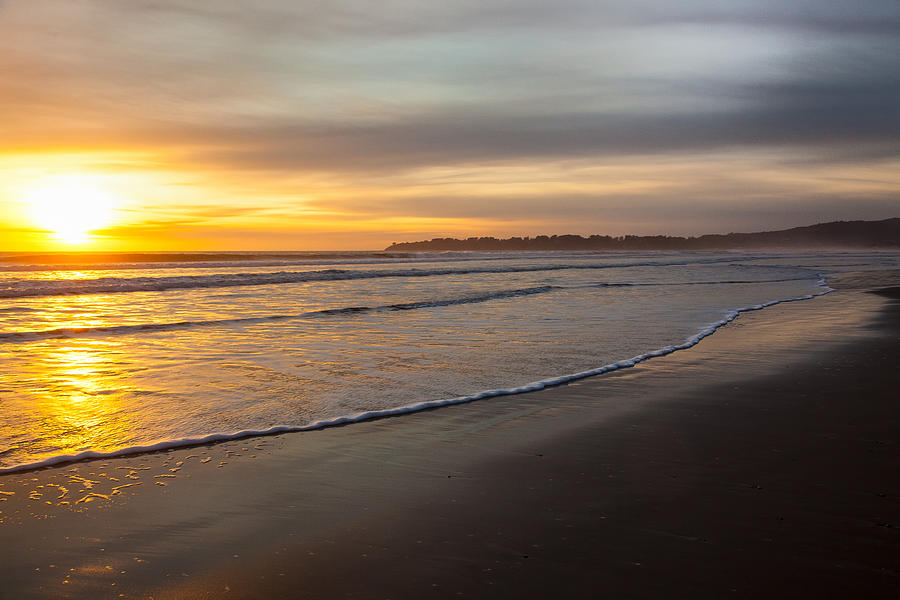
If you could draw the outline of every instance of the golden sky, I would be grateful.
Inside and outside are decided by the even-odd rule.
[[[881,219],[900,215],[900,7],[895,0],[846,1],[706,0],[619,2],[601,0],[389,1],[377,5],[360,1],[219,0],[0,0],[0,250],[268,250],[379,249],[393,242],[449,236],[565,234],[694,234],[772,229],[843,219]]]

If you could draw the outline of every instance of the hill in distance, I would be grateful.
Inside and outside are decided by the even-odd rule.
[[[839,221],[783,230],[752,233],[709,234],[696,237],[652,236],[619,236],[593,235],[586,237],[575,235],[558,235],[499,239],[491,237],[473,237],[465,239],[437,238],[427,241],[395,243],[386,248],[388,252],[456,251],[538,251],[561,250],[698,250],[767,249],[891,249],[900,248],[900,217],[877,221]]]

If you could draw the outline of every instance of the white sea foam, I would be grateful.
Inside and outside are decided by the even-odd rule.
[[[327,269],[307,271],[245,272],[149,277],[109,277],[74,279],[14,279],[3,282],[4,287],[0,288],[0,298],[22,298],[67,295],[101,294],[251,286],[275,285],[330,281],[362,280],[388,278],[422,278],[455,275],[504,274],[528,273],[573,270],[600,270],[645,267],[659,267],[714,264],[733,261],[732,257],[717,257],[713,258],[695,258],[672,261],[639,261],[620,263],[570,263],[444,268],[418,268],[367,270],[343,269]]]
[[[550,258],[555,259],[569,258],[590,260],[595,258],[613,256],[625,259],[630,256],[646,256],[651,253],[657,256],[676,255],[681,253],[651,252],[561,251],[522,252],[455,252],[387,253],[383,252],[343,253],[300,253],[290,257],[280,256],[276,258],[259,252],[241,255],[242,259],[226,260],[198,259],[196,254],[177,254],[159,253],[146,256],[159,260],[138,262],[104,261],[78,263],[58,262],[41,262],[41,257],[30,258],[26,255],[13,257],[0,255],[0,272],[60,272],[73,271],[202,269],[282,267],[312,265],[378,265],[402,263],[453,263],[525,260]],[[742,260],[753,260],[757,254],[737,251],[729,254]]]
[[[294,314],[280,314],[220,319],[193,320],[153,323],[142,323],[123,325],[54,328],[42,330],[0,332],[0,343],[21,343],[47,339],[67,339],[83,337],[99,337],[171,331],[183,329],[257,324],[276,321],[309,319],[325,317],[350,316],[369,312],[411,310],[477,303],[534,295],[564,289],[564,286],[551,285],[520,289],[503,290],[481,295],[403,303],[372,307],[358,306],[324,309]],[[792,278],[747,280],[730,280],[668,283],[630,283],[606,282],[585,284],[579,287],[611,288],[626,287],[697,286],[759,284],[809,280],[809,276]],[[17,308],[0,309],[0,312],[29,312],[35,309]]]
[[[398,311],[471,304],[519,297],[550,292],[560,287],[556,286],[542,286],[529,288],[498,291],[483,295],[395,304],[373,307],[346,307],[331,309],[325,309],[295,314],[268,315],[256,317],[236,318],[196,321],[187,321],[108,326],[55,328],[47,330],[0,333],[0,343],[26,342],[47,339],[60,339],[82,337],[98,337],[118,335],[128,335],[193,328],[253,324],[277,321],[318,318],[333,316],[350,316],[362,313],[381,311]]]

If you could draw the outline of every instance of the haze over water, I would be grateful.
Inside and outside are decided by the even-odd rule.
[[[412,410],[424,403],[445,401],[554,380],[694,341],[741,310],[777,301],[811,297],[825,292],[822,274],[900,266],[899,253],[614,253],[476,254],[416,254],[405,258],[357,255],[352,260],[304,254],[274,264],[261,255],[258,262],[108,264],[82,270],[0,262],[0,467],[7,469],[89,451],[105,453],[218,434],[304,427],[373,411]]]

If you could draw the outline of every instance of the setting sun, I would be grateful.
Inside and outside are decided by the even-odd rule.
[[[58,241],[70,244],[83,244],[92,238],[91,232],[107,225],[112,221],[115,209],[120,203],[116,197],[88,176],[54,176],[29,189],[23,197],[31,220],[38,226],[52,233],[53,237]]]

